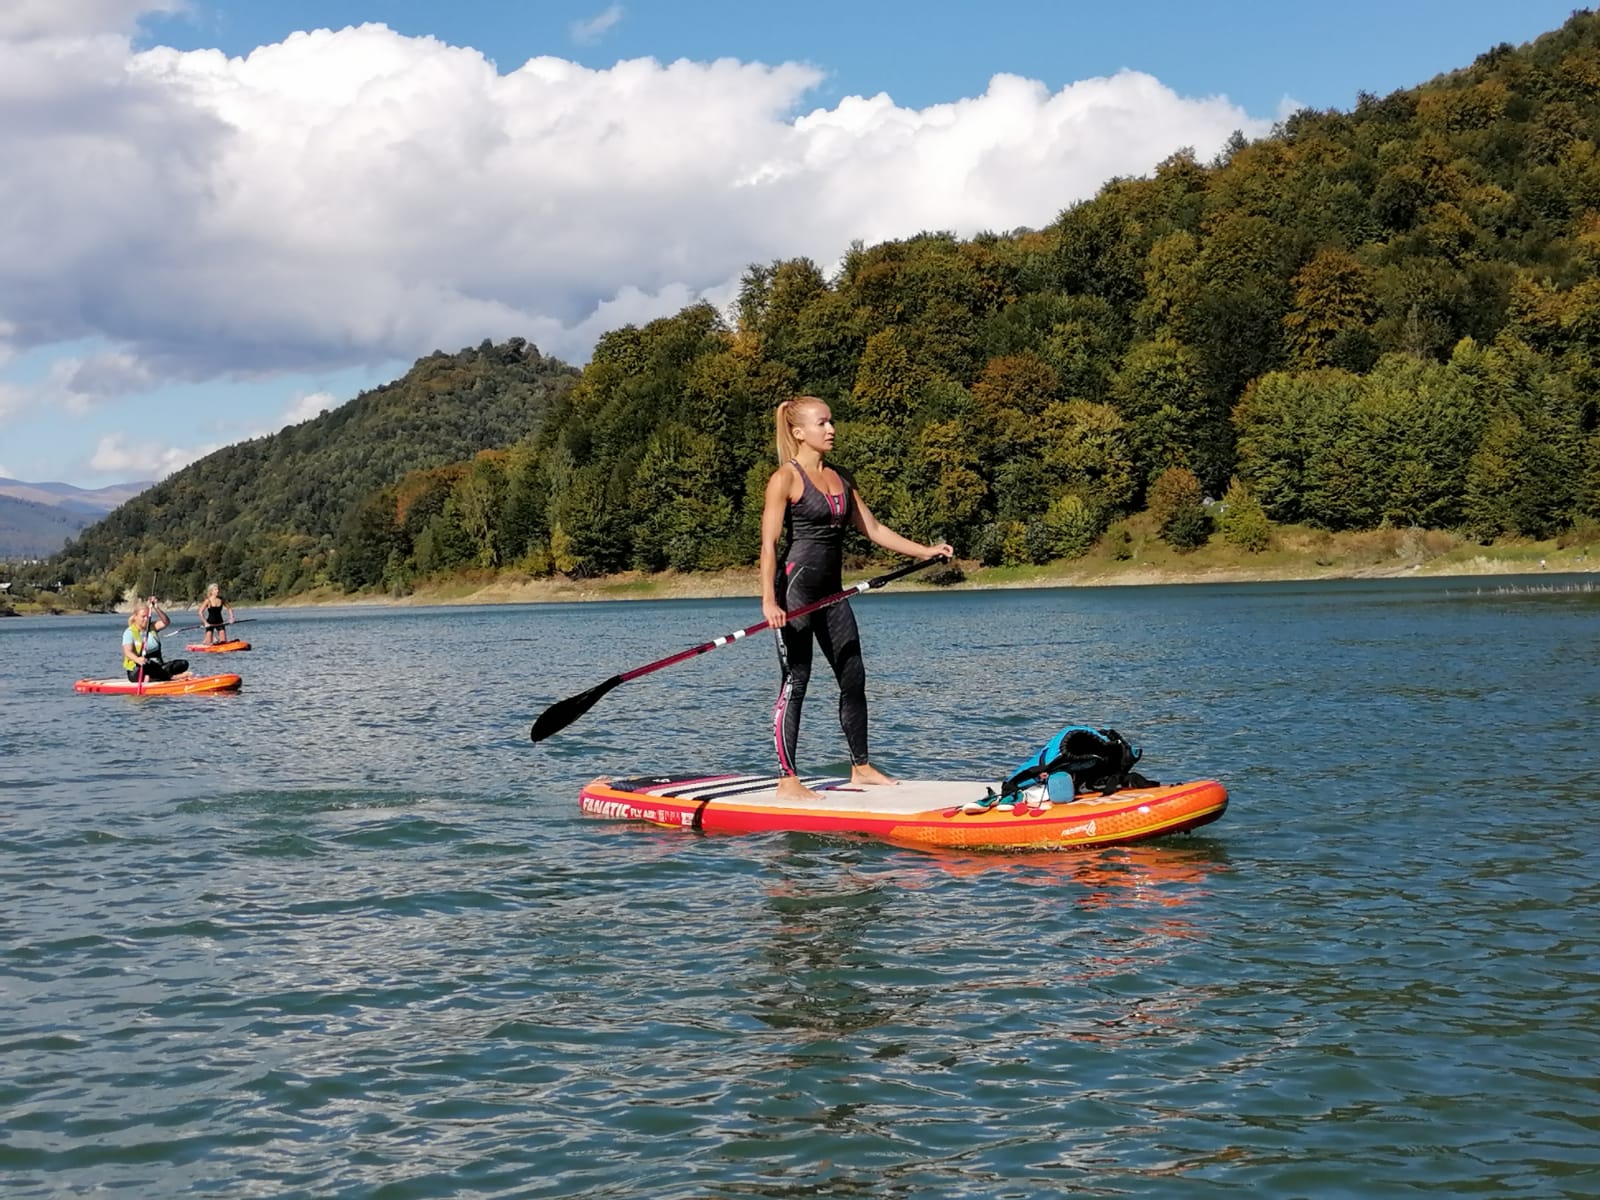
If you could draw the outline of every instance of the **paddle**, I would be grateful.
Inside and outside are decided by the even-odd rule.
[[[201,624],[192,624],[179,627],[172,627],[170,631],[174,633],[184,632],[207,628],[203,623]],[[228,626],[255,620],[257,618],[245,618],[224,623]]]
[[[556,702],[538,716],[530,731],[531,740],[537,743],[566,728],[590,709],[603,697],[620,684],[736,641],[770,627],[770,621],[762,621],[654,662],[611,677],[586,691]],[[786,616],[793,619],[830,606],[871,589],[880,588],[893,581],[934,564],[947,561],[946,556],[937,555],[927,559],[916,561],[874,578],[860,582],[840,592],[789,611]]]
[[[147,615],[140,647],[140,661],[136,679],[136,694],[142,696],[146,672],[149,644],[149,639],[155,611],[155,599],[154,595],[156,580],[153,574],[152,583],[152,593],[147,603]]]

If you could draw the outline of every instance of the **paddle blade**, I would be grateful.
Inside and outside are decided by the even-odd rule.
[[[530,731],[531,740],[537,743],[564,729],[593,707],[603,696],[623,682],[623,675],[616,675],[586,691],[559,701],[548,708],[536,718]]]

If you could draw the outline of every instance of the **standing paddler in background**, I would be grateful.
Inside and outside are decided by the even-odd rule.
[[[203,642],[208,645],[224,643],[230,639],[226,626],[235,620],[233,611],[220,596],[219,584],[213,583],[208,586],[207,594],[197,607],[204,631]]]
[[[824,462],[834,443],[835,431],[829,405],[815,396],[797,396],[778,405],[775,418],[779,466],[766,485],[761,531],[760,563],[763,615],[775,630],[782,681],[774,712],[774,736],[781,772],[776,794],[783,799],[808,799],[817,796],[799,780],[795,754],[800,716],[812,669],[814,646],[820,646],[840,686],[840,720],[852,757],[851,781],[858,784],[895,784],[869,763],[868,720],[864,667],[858,630],[849,601],[842,601],[789,622],[785,612],[842,591],[843,537],[853,527],[875,544],[900,554],[921,558],[954,554],[949,544],[923,545],[904,537],[877,521],[861,498],[850,475]]]
[[[180,659],[164,663],[158,633],[170,624],[169,618],[160,608],[155,597],[136,602],[122,637],[123,665],[130,682],[160,682],[177,678],[187,673],[189,668],[187,660]]]

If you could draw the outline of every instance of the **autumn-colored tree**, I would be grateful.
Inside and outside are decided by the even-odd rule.
[[[851,398],[851,413],[866,419],[894,423],[904,423],[915,408],[918,391],[928,376],[914,365],[902,335],[891,327],[874,334],[868,339],[857,370]]]
[[[1060,397],[1060,382],[1053,369],[1035,354],[1019,354],[991,360],[971,389],[979,433],[988,449],[991,461],[1004,462],[1019,457],[1034,457],[1041,451],[1044,435],[1041,419],[1046,407]]]
[[[1183,467],[1169,467],[1155,479],[1150,488],[1148,510],[1155,521],[1163,539],[1182,551],[1193,549],[1205,543],[1211,531],[1211,521],[1205,510],[1203,489],[1199,479],[1193,472]]]
[[[1290,355],[1301,368],[1345,365],[1335,361],[1341,338],[1354,330],[1364,330],[1376,312],[1368,271],[1348,252],[1329,248],[1318,253],[1293,279],[1294,297],[1292,310],[1284,317]]]

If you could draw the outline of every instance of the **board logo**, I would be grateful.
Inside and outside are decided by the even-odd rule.
[[[635,819],[636,811],[630,803],[605,800],[584,796],[582,800],[581,808],[584,813],[612,819]]]

